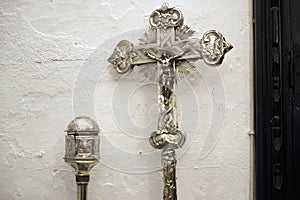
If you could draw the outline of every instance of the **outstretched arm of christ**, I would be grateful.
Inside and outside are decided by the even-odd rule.
[[[144,52],[144,54],[150,58],[159,62],[161,62],[161,59],[158,57],[152,54],[151,54],[146,50],[142,51]]]
[[[177,55],[172,56],[174,57],[169,57],[169,56],[166,52],[162,53],[161,57],[158,57],[152,54],[145,50],[144,51],[145,55],[152,59],[157,61],[161,63],[166,66],[169,66],[171,63],[172,62],[183,55],[186,52],[183,52]]]
[[[174,56],[169,58],[170,62],[184,55],[185,52],[181,52],[180,54],[174,55]]]

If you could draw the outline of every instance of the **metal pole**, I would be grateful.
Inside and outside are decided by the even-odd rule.
[[[163,190],[163,200],[177,200],[177,196],[176,179],[176,154],[174,149],[169,149],[167,148],[162,150],[162,156],[163,176],[163,181],[164,185]]]
[[[78,174],[76,175],[77,191],[77,200],[87,200],[88,187],[89,179],[89,175],[84,175]]]
[[[87,190],[88,184],[77,183],[77,200],[87,200]]]

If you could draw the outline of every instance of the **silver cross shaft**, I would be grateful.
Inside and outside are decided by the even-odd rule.
[[[120,41],[108,61],[113,64],[118,73],[125,73],[136,66],[151,63],[157,63],[158,89],[159,116],[158,123],[158,129],[153,132],[149,139],[150,144],[155,148],[162,149],[162,160],[164,185],[163,196],[163,200],[177,200],[176,187],[176,158],[175,149],[179,148],[185,143],[185,135],[178,127],[176,108],[175,88],[177,83],[178,72],[186,70],[186,66],[192,66],[187,62],[203,59],[206,64],[216,66],[221,64],[224,58],[225,53],[229,51],[232,47],[218,31],[212,30],[205,33],[201,39],[193,38],[195,32],[183,23],[183,17],[181,12],[175,8],[170,8],[167,4],[163,4],[161,8],[157,9],[151,14],[149,19],[150,27],[141,39],[139,45],[135,45],[126,40]]]

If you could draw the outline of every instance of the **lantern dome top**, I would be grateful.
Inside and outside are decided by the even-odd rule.
[[[67,127],[67,129],[65,130],[68,134],[81,133],[81,134],[88,133],[98,134],[100,131],[100,129],[96,121],[90,118],[91,117],[83,116],[79,116],[81,117],[76,117],[75,119],[71,121]]]

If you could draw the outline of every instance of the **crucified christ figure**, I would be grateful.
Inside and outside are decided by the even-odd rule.
[[[167,94],[171,91],[168,90],[173,90],[176,76],[175,70],[176,71],[175,67],[175,63],[176,59],[182,56],[185,52],[175,55],[171,57],[165,52],[162,53],[160,57],[157,56],[148,52],[149,51],[144,50],[145,55],[154,60],[155,60],[161,64],[161,73],[159,73],[159,83],[162,87],[162,89],[166,95],[166,96],[170,96]]]

